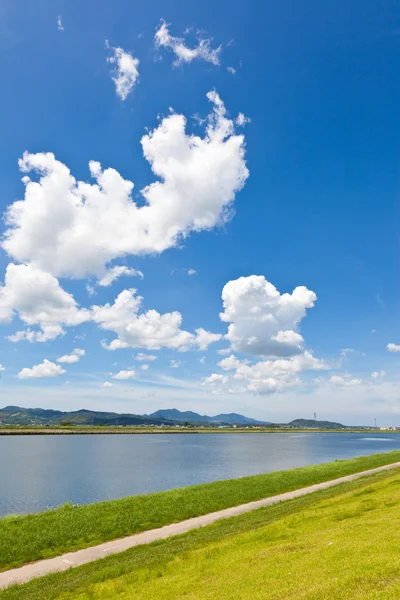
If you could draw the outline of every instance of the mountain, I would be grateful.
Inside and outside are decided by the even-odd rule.
[[[320,421],[309,419],[296,419],[287,424],[292,427],[306,428],[343,429],[347,428],[347,426],[336,422],[324,421]]]
[[[252,419],[236,413],[222,414],[214,416],[203,415],[190,411],[180,411],[176,409],[161,409],[149,415],[143,415],[144,417],[151,418],[161,418],[180,422],[203,423],[217,423],[243,425],[249,424],[250,425],[262,425],[267,423]]]
[[[273,425],[269,422],[264,422],[249,418],[236,413],[219,414],[215,416],[201,415],[191,411],[180,411],[176,409],[162,409],[148,415],[122,414],[111,412],[104,412],[82,409],[77,411],[67,412],[52,409],[30,408],[24,408],[16,406],[7,406],[0,410],[0,424],[11,425],[58,425],[63,422],[78,425],[172,425],[184,423],[210,425],[235,425],[242,426]],[[287,427],[306,428],[343,429],[348,428],[340,423],[326,421],[317,421],[310,419],[296,419],[287,424]]]
[[[212,424],[259,425],[263,423],[236,413],[222,414],[212,417],[205,415],[201,415],[191,411],[182,412],[176,409],[159,410],[149,415],[121,414],[110,412],[91,411],[85,409],[69,412],[65,412],[57,410],[36,408],[24,408],[16,406],[8,406],[0,410],[0,423],[7,425],[57,425],[64,421],[76,425],[170,425],[184,423],[212,425]]]
[[[144,417],[140,415],[93,411],[83,409],[78,411],[66,412],[55,410],[49,410],[38,408],[23,408],[15,406],[8,406],[0,410],[0,422],[7,425],[57,425],[64,421],[76,425],[156,425],[167,424],[171,425],[171,421],[162,418]]]

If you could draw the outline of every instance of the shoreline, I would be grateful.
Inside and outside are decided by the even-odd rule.
[[[178,536],[211,524],[221,520],[239,516],[253,511],[286,501],[298,498],[376,474],[400,468],[400,462],[393,463],[358,472],[304,487],[297,488],[291,491],[249,502],[173,523],[99,544],[50,558],[23,565],[18,568],[3,571],[0,575],[0,590],[5,589],[11,585],[23,584],[40,577],[64,571],[94,562],[108,556],[121,553],[132,548],[149,544],[153,542],[165,540]]]
[[[257,475],[196,485],[148,494],[144,494],[79,506],[70,503],[42,512],[24,515],[10,515],[0,518],[0,572],[19,567],[30,562],[50,558],[103,543],[204,515],[299,489],[400,461],[400,450],[383,453]]]
[[[58,427],[18,427],[12,426],[10,427],[0,427],[0,436],[31,435],[137,435],[156,434],[165,435],[188,434],[268,434],[284,433],[286,434],[307,433],[340,433],[377,435],[385,435],[400,434],[400,430],[350,429],[323,429],[315,428],[311,429],[248,428],[181,428],[177,429],[157,428],[117,427],[112,426],[100,427],[83,427],[77,426],[72,428]]]

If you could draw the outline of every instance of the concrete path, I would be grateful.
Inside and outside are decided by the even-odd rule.
[[[161,540],[193,530],[213,523],[219,520],[243,514],[256,509],[299,497],[335,486],[342,483],[352,481],[365,476],[400,467],[400,462],[390,464],[368,470],[278,495],[236,506],[155,529],[147,531],[77,551],[64,554],[55,558],[42,560],[14,569],[0,573],[0,590],[14,584],[21,584],[42,576],[76,567],[105,557],[109,555],[119,553],[138,545],[148,544],[157,540]]]

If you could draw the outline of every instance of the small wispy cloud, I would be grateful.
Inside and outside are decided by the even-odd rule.
[[[57,27],[59,31],[64,31],[64,27],[63,25],[61,15],[57,16]]]
[[[179,368],[181,366],[182,362],[183,361],[177,360],[171,360],[170,363],[170,367],[173,368]]]
[[[133,57],[131,53],[124,51],[121,47],[112,48],[106,39],[106,48],[112,51],[112,56],[107,58],[107,62],[115,65],[114,73],[112,77],[116,87],[116,93],[124,102],[132,90],[139,76],[138,66],[139,64],[139,59]]]
[[[156,32],[154,39],[156,49],[164,48],[169,49],[175,54],[176,58],[173,63],[174,66],[179,66],[184,63],[190,63],[194,60],[200,59],[210,63],[216,66],[220,64],[219,57],[222,47],[212,48],[210,38],[199,38],[197,46],[191,48],[186,45],[184,38],[175,37],[170,34],[169,30],[169,26],[163,19],[160,26]],[[185,33],[189,33],[190,29],[186,29]]]

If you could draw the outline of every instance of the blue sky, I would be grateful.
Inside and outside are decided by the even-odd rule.
[[[232,410],[272,421],[316,415],[349,423],[399,424],[399,214],[399,10],[396,3],[328,2],[265,2],[231,3],[227,12],[226,3],[144,2],[18,2],[4,1],[0,9],[0,52],[3,83],[0,99],[0,171],[2,227],[0,318],[2,378],[0,403],[68,409],[86,408],[145,413],[167,406],[213,414]],[[126,272],[106,286],[98,283],[117,266]],[[97,161],[112,180],[99,191],[100,166],[88,162]],[[157,358],[137,361],[138,353]],[[133,191],[124,186],[123,179],[134,183]]]

